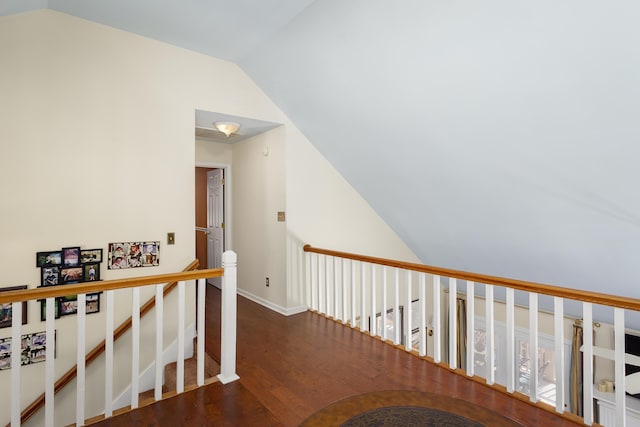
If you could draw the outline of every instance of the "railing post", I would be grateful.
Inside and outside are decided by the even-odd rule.
[[[237,319],[237,256],[235,252],[231,251],[225,251],[222,256],[222,266],[224,270],[224,275],[222,281],[221,320],[221,373],[216,377],[224,384],[240,379],[235,371],[236,363],[236,341]]]

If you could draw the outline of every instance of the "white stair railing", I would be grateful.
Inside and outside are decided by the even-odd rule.
[[[397,345],[403,342],[405,350],[442,365],[444,359],[451,370],[463,370],[466,375],[510,394],[527,393],[531,402],[562,415],[571,409],[567,397],[569,390],[568,342],[564,329],[576,319],[565,314],[565,300],[582,301],[582,306],[583,330],[583,420],[586,426],[596,422],[593,401],[594,357],[612,360],[615,365],[615,426],[624,426],[626,417],[625,376],[625,362],[640,366],[640,358],[625,353],[625,313],[640,311],[640,300],[434,267],[315,248],[307,245],[303,249],[306,255],[308,306],[313,310],[374,336]],[[613,310],[615,338],[612,349],[595,346],[592,338],[593,304]],[[457,299],[466,299],[466,350],[463,356],[467,361],[458,367],[460,349],[455,337],[463,326],[458,324]],[[319,274],[321,265],[327,265],[330,258],[336,274]],[[336,266],[350,264],[350,281],[345,273],[339,276]],[[342,317],[332,316],[337,308],[351,306]],[[539,359],[539,353],[548,348],[554,357]],[[329,295],[333,296],[333,312],[328,312]],[[539,300],[539,295],[547,295],[552,299]],[[342,292],[335,291],[342,285]]]
[[[219,380],[224,384],[240,379],[236,373],[236,326],[237,262],[235,253],[228,251],[223,254],[223,269],[190,271],[129,279],[51,286],[29,290],[0,292],[0,304],[11,303],[12,311],[11,342],[11,384],[0,385],[7,393],[6,403],[8,419],[0,419],[0,424],[16,427],[38,410],[38,400],[30,406],[25,414],[21,414],[23,401],[22,392],[27,385],[23,384],[22,370],[30,368],[21,366],[21,351],[13,351],[20,348],[23,333],[22,316],[22,305],[24,301],[46,301],[45,385],[42,399],[44,411],[44,425],[48,427],[57,424],[67,410],[55,409],[66,403],[56,397],[55,393],[72,379],[76,378],[75,411],[71,412],[73,418],[61,421],[66,425],[74,423],[79,426],[84,425],[86,420],[97,416],[108,417],[113,416],[114,388],[114,377],[126,375],[114,365],[114,325],[114,307],[117,302],[114,292],[119,289],[132,288],[131,344],[130,397],[130,406],[133,410],[140,405],[138,400],[141,352],[151,348],[156,368],[154,374],[154,400],[161,400],[164,362],[163,323],[166,314],[164,310],[165,283],[178,282],[177,323],[178,363],[177,394],[184,391],[184,369],[186,300],[185,295],[186,287],[194,284],[198,302],[195,322],[197,326],[197,386],[204,385],[204,362],[206,278],[222,276],[221,329],[221,358]],[[104,408],[98,413],[87,413],[85,399],[87,388],[86,381],[88,365],[96,359],[98,354],[85,354],[87,333],[86,294],[104,292],[105,329],[104,352],[105,391]],[[57,384],[54,379],[55,365],[64,361],[55,360],[55,336],[56,322],[55,309],[56,297],[78,295],[76,364]],[[155,287],[156,332],[154,336],[155,343],[142,342],[141,332],[140,288],[150,285]]]

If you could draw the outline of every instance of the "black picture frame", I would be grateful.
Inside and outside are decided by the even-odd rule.
[[[91,314],[100,312],[101,306],[101,293],[86,294],[86,314]]]
[[[84,276],[83,278],[84,271],[83,267],[79,265],[79,266],[68,267],[64,267],[60,269],[60,284],[78,283],[84,281]]]
[[[100,280],[100,263],[88,263],[86,264],[82,264],[83,274],[83,279],[85,282],[98,281]]]
[[[60,278],[60,266],[51,266],[47,267],[41,267],[41,286],[52,286],[57,285],[61,283]]]
[[[12,303],[5,304],[0,304],[0,328],[6,328],[12,326],[13,315],[12,308]],[[22,304],[22,325],[27,324],[28,315],[27,314],[27,310],[28,306],[26,300]],[[1,288],[0,291],[1,292],[20,290],[24,290],[28,288],[25,284],[20,286],[16,286]]]
[[[46,352],[47,348],[46,343],[46,331],[21,335],[21,342],[19,346],[21,353],[21,365],[27,365],[46,361]],[[8,337],[0,339],[0,370],[6,370],[11,368],[11,353],[13,349],[12,337]],[[53,354],[55,359],[57,351],[57,331],[54,331],[54,337]]]
[[[36,252],[36,267],[46,267],[51,266],[62,265],[62,250],[55,250],[57,251],[52,251]]]
[[[46,322],[46,299],[44,300],[39,300],[40,304],[40,320],[44,322],[45,320]],[[59,304],[56,298],[54,301],[54,318],[56,319],[60,318],[59,309],[58,310]]]
[[[74,247],[67,247],[61,249],[62,253],[62,266],[67,267],[74,267],[80,265],[80,246]]]
[[[70,295],[68,296],[60,297],[56,298],[58,309],[59,316],[64,316],[68,315],[77,314],[77,295]]]
[[[86,264],[101,263],[103,259],[103,249],[100,248],[96,249],[80,249],[80,264]]]

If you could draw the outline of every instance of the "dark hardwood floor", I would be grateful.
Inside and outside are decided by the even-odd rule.
[[[465,378],[352,329],[310,312],[286,317],[238,296],[238,325],[237,370],[240,380],[226,385],[215,383],[95,424],[103,426],[296,426],[316,411],[338,400],[365,392],[387,390],[412,390],[443,394],[483,406],[528,426],[553,426],[562,427],[579,425],[491,389],[482,384]],[[207,288],[207,350],[215,359],[219,360],[219,314],[220,292],[211,286]]]

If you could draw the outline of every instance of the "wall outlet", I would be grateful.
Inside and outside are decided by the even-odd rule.
[[[267,288],[268,286],[269,288],[269,277],[266,277],[266,284],[265,282]]]

